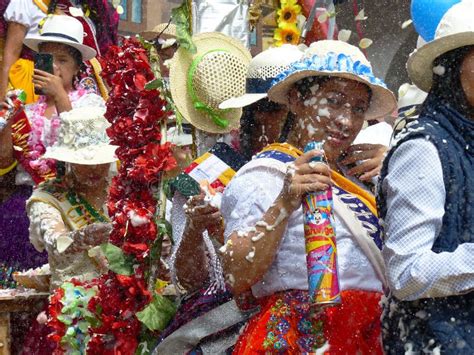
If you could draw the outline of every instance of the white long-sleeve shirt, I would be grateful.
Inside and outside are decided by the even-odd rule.
[[[286,169],[285,164],[272,159],[263,158],[253,160],[242,168],[232,180],[226,189],[222,200],[221,211],[226,223],[225,238],[226,242],[234,231],[249,231],[262,217],[274,202],[283,187]],[[303,211],[301,206],[292,213],[288,220],[286,229],[277,254],[273,263],[262,279],[252,287],[252,294],[258,298],[270,295],[276,292],[294,289],[307,290],[308,286],[304,231]],[[347,228],[336,216],[335,223],[338,257],[338,273],[341,291],[352,289],[382,292],[382,285],[372,265]]]
[[[461,294],[474,290],[474,243],[460,244],[454,252],[433,253],[432,248],[442,226],[446,194],[441,163],[436,147],[429,141],[423,138],[419,138],[402,143],[393,154],[389,163],[388,174],[383,183],[382,188],[385,196],[388,210],[385,220],[386,236],[383,252],[389,284],[394,295],[400,300],[412,300],[431,297],[442,297]]]

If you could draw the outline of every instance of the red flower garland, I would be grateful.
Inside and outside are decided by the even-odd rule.
[[[146,83],[155,79],[146,52],[136,39],[124,39],[121,47],[112,46],[102,62],[104,79],[112,89],[107,104],[106,118],[112,125],[108,130],[112,143],[119,146],[117,153],[120,163],[119,174],[113,179],[108,202],[108,210],[114,225],[109,241],[122,249],[125,255],[134,256],[134,272],[132,276],[118,275],[111,271],[97,279],[98,292],[89,303],[89,310],[95,313],[100,322],[99,326],[90,330],[91,339],[88,345],[88,352],[92,354],[134,354],[137,348],[141,324],[135,315],[151,301],[152,297],[147,288],[145,276],[150,247],[157,236],[157,228],[154,218],[157,202],[153,196],[150,186],[159,182],[159,174],[176,166],[169,144],[160,145],[160,121],[167,119],[166,102],[161,98],[158,90],[145,90]],[[144,222],[134,223],[130,217],[131,211]]]

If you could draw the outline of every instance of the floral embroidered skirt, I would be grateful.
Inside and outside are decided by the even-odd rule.
[[[237,343],[233,354],[257,354],[274,353],[297,354],[316,352],[318,350],[325,354],[383,354],[381,340],[381,326],[380,322],[381,310],[379,303],[382,293],[350,290],[342,292],[342,304],[338,306],[328,307],[318,310],[310,307],[307,291],[292,290],[275,294],[260,300],[261,311],[251,319]]]

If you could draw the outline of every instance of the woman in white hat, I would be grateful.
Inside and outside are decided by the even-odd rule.
[[[221,212],[227,216],[225,235],[226,242],[222,257],[228,281],[236,296],[251,290],[261,307],[261,311],[251,319],[238,341],[234,353],[241,354],[272,352],[304,353],[328,350],[335,353],[381,353],[380,332],[380,302],[384,273],[379,248],[381,243],[374,198],[371,194],[341,175],[338,160],[360,131],[365,120],[379,118],[393,111],[396,106],[394,96],[372,72],[370,64],[359,49],[341,41],[319,41],[311,49],[312,56],[293,64],[288,71],[278,76],[268,95],[270,100],[287,105],[295,117],[286,144],[264,151],[239,171],[224,193]],[[329,185],[333,186],[335,205],[335,224],[338,249],[338,271],[342,292],[342,305],[311,314],[307,290],[308,282],[301,202],[305,192],[325,190]],[[303,154],[302,151],[309,141],[322,141],[329,166],[322,164],[309,164],[309,160],[322,152],[316,151]]]
[[[42,33],[28,38],[27,44],[37,51],[52,54],[54,59],[54,68],[55,74],[37,71],[34,77],[35,83],[42,88],[45,95],[41,96],[38,103],[27,105],[24,111],[25,115],[14,124],[13,120],[9,119],[5,126],[0,127],[0,182],[3,188],[7,189],[13,197],[24,202],[31,194],[31,188],[38,183],[54,176],[56,169],[56,162],[52,160],[44,160],[40,159],[46,148],[55,142],[60,123],[58,115],[62,112],[68,111],[72,108],[90,105],[104,107],[104,102],[101,97],[84,89],[75,87],[75,79],[83,60],[89,59],[95,55],[95,50],[80,43],[84,35],[82,24],[74,18],[66,16],[52,16],[45,21]],[[28,240],[27,226],[28,222],[24,209],[24,204],[19,204],[14,218],[6,215],[0,224],[0,228],[11,225],[11,221],[16,220],[16,233],[10,237],[15,239],[16,251],[8,254],[30,256],[29,258],[19,258],[19,264],[27,268],[39,266],[45,260],[44,253],[35,255]]]
[[[87,254],[89,249],[106,241],[110,230],[105,207],[109,183],[109,171],[112,163],[117,161],[115,154],[116,147],[109,144],[106,129],[110,125],[104,117],[105,109],[98,107],[85,107],[75,109],[61,114],[61,123],[58,140],[53,146],[48,148],[44,157],[66,163],[64,176],[59,176],[40,185],[33,193],[27,204],[27,210],[30,221],[30,240],[37,249],[47,251],[52,274],[51,287],[55,288],[73,277],[82,280],[92,279],[100,274],[97,266]]]
[[[93,256],[91,249],[107,242],[111,229],[105,205],[109,186],[109,171],[112,163],[116,162],[115,152],[116,146],[110,145],[105,129],[111,125],[104,119],[105,108],[90,106],[71,110],[60,115],[61,123],[58,140],[53,146],[47,149],[45,157],[66,163],[65,173],[40,185],[27,202],[27,213],[30,220],[30,241],[38,251],[47,251],[51,275],[50,289],[54,290],[73,278],[82,281],[93,280],[106,270],[100,258]],[[33,324],[23,348],[24,354],[43,354],[52,353],[56,345],[44,335],[51,333],[51,329],[37,319]]]
[[[418,119],[407,126],[396,138],[383,166],[378,200],[381,217],[385,220],[384,257],[391,294],[386,302],[383,320],[384,346],[387,353],[396,354],[407,352],[419,353],[472,354],[474,350],[474,213],[473,209],[474,203],[474,86],[474,0],[464,0],[449,9],[440,22],[434,40],[424,45],[411,55],[408,62],[409,75],[415,85],[429,93],[422,107]]]

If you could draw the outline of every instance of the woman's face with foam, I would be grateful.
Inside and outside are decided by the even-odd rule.
[[[335,162],[339,157],[352,143],[362,128],[365,115],[370,103],[370,91],[366,85],[356,81],[333,77],[326,80],[314,80],[312,85],[302,92],[295,86],[291,89],[289,94],[290,110],[297,116],[293,129],[301,149],[310,141],[325,141],[324,149],[329,161]]]

